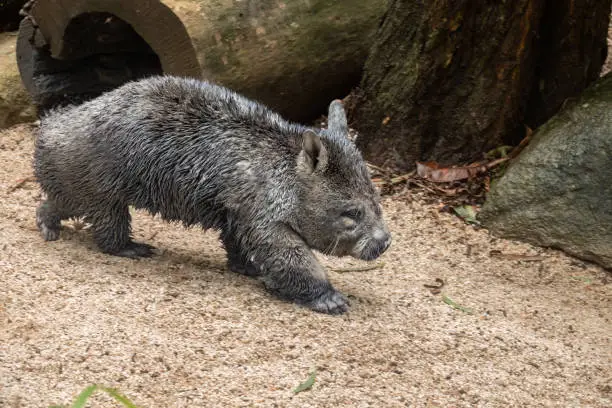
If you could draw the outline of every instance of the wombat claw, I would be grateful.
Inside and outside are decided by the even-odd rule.
[[[350,303],[346,297],[341,293],[335,290],[331,290],[311,301],[304,304],[304,305],[315,311],[323,313],[335,315],[342,314],[348,311]]]
[[[130,242],[127,246],[119,250],[111,252],[112,255],[134,259],[137,259],[143,257],[150,257],[154,255],[155,247],[147,244],[142,243]]]
[[[53,228],[44,223],[39,223],[38,226],[41,234],[45,241],[53,241],[58,239],[60,235],[60,229],[58,228]]]

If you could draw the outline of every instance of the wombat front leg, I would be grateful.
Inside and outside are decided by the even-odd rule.
[[[150,245],[132,241],[130,235],[131,231],[130,224],[131,218],[127,205],[117,204],[104,206],[104,210],[93,214],[88,217],[92,224],[94,235],[94,239],[99,248],[104,252],[112,255],[131,258],[148,257],[152,256],[155,248]]]
[[[233,272],[242,274],[248,276],[258,276],[261,274],[259,270],[248,257],[246,253],[240,248],[238,243],[237,243],[233,233],[224,231],[221,236],[225,248],[227,253],[227,258],[228,268]]]
[[[264,283],[267,289],[281,297],[307,307],[315,311],[330,314],[341,314],[348,311],[349,302],[346,297],[335,289],[328,280],[322,267],[308,248],[293,248],[271,254],[261,267]]]
[[[37,226],[40,231],[43,238],[47,241],[57,240],[59,238],[61,226],[61,220],[69,218],[72,215],[63,209],[53,200],[47,199],[40,204],[36,212],[36,220]]]
[[[307,307],[318,312],[333,314],[341,314],[348,311],[349,302],[345,296],[336,290],[328,280],[325,272],[310,249],[297,235],[290,232],[289,236],[276,235],[276,239],[273,243],[266,245],[260,245],[254,249],[254,263],[261,271],[262,279],[268,290],[282,298]]]

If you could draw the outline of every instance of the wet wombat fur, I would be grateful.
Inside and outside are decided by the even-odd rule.
[[[333,288],[311,249],[337,256],[351,255],[364,260],[374,260],[388,248],[391,238],[382,218],[379,198],[360,153],[348,138],[346,117],[340,100],[330,103],[327,129],[318,130],[287,122],[274,112],[225,88],[201,81],[167,76],[159,76],[128,83],[81,105],[58,109],[42,118],[34,156],[35,175],[47,197],[37,210],[37,224],[45,240],[58,240],[61,220],[83,216],[92,226],[94,240],[103,252],[128,257],[151,256],[153,247],[131,240],[129,205],[146,210],[168,220],[220,230],[231,270],[260,278],[272,293],[320,312],[343,313],[348,309],[347,299]]]

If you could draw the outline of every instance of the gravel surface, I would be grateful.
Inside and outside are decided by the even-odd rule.
[[[472,407],[547,406],[570,407],[611,407],[612,319],[610,273],[557,252],[494,238],[414,196],[405,194],[384,198],[384,207],[395,242],[381,260],[385,266],[366,271],[330,272],[330,278],[352,301],[351,313],[341,317],[325,316],[268,296],[258,281],[231,273],[225,268],[225,254],[215,233],[168,224],[141,212],[134,215],[135,238],[155,245],[161,254],[151,259],[137,261],[113,257],[97,252],[88,229],[77,222],[65,222],[60,241],[44,242],[36,230],[34,212],[41,194],[37,184],[30,180],[33,139],[29,126],[18,126],[0,134],[0,407],[48,407],[53,404],[67,404],[86,386],[97,383],[118,388],[141,407]],[[356,260],[320,257],[329,269],[369,266]],[[292,391],[316,366],[317,374],[313,388],[295,395]],[[116,407],[103,394],[96,394],[90,407]],[[444,302],[444,296],[472,311],[471,315]],[[437,277],[445,283],[440,293],[423,285],[434,285]],[[525,261],[509,254],[532,255]]]

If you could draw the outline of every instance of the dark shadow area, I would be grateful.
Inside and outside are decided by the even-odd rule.
[[[22,41],[18,56],[22,79],[32,96],[41,114],[50,109],[69,104],[81,103],[132,80],[163,73],[162,66],[159,58],[151,48],[135,31],[129,24],[112,14],[103,12],[83,13],[71,20],[64,32],[64,59],[56,59],[51,56],[48,46],[37,47],[34,40],[35,30],[28,19],[23,21],[20,30],[24,32],[31,31],[30,39],[26,44]]]
[[[19,12],[21,8],[26,2],[26,0],[2,0],[0,3],[0,32],[16,31],[19,27],[19,23],[22,17],[20,16]]]

